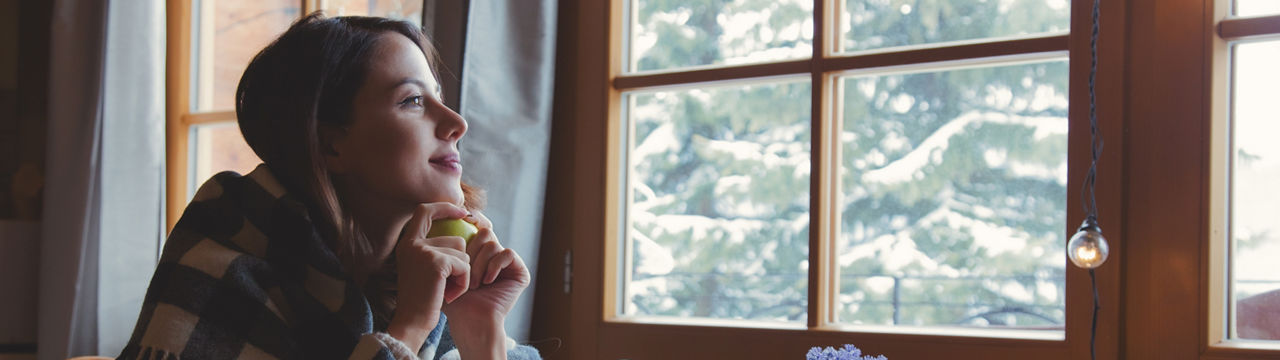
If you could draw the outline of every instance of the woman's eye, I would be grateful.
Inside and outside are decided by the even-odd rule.
[[[407,105],[422,106],[424,100],[423,96],[412,96],[405,99],[400,102],[400,105]]]

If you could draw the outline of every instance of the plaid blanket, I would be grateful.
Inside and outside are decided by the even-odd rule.
[[[295,359],[394,359],[395,349],[405,347],[373,327],[372,313],[361,291],[342,270],[338,260],[318,234],[303,203],[291,198],[263,164],[246,176],[223,171],[202,186],[170,234],[150,284],[132,338],[118,358],[125,359],[224,359],[228,358]],[[442,314],[440,322],[418,354],[438,358],[454,349]],[[513,358],[538,358],[537,351],[522,345],[511,352]]]

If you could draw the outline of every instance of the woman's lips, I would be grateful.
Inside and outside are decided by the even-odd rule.
[[[430,159],[430,163],[434,166],[456,172],[461,172],[461,166],[459,157],[455,153],[442,156],[436,157]]]

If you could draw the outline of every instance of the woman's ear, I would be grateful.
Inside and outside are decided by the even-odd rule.
[[[346,168],[345,164],[346,160],[342,155],[343,144],[345,143],[346,133],[345,129],[339,127],[328,125],[319,125],[319,145],[320,155],[323,157],[329,172],[333,174],[340,174],[345,172]]]

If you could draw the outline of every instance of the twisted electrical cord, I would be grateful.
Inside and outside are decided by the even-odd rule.
[[[1087,221],[1096,228],[1098,211],[1095,186],[1097,171],[1097,163],[1103,146],[1101,136],[1098,129],[1096,109],[1096,94],[1095,87],[1098,65],[1097,44],[1099,37],[1100,21],[1100,0],[1094,0],[1092,11],[1092,29],[1090,41],[1091,60],[1088,86],[1089,94],[1089,106],[1091,163],[1081,193],[1083,206]],[[1094,269],[1088,269],[1093,293],[1093,301],[1092,318],[1090,330],[1090,358],[1096,360],[1096,343],[1098,316],[1100,305],[1099,296]]]

